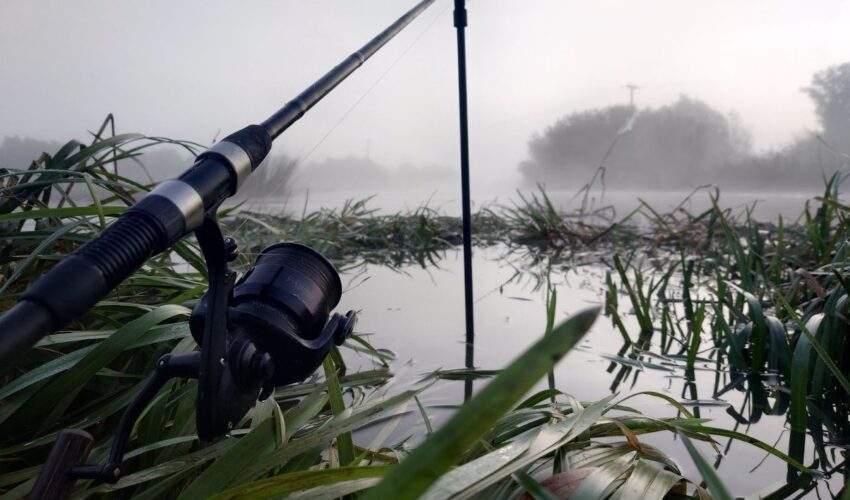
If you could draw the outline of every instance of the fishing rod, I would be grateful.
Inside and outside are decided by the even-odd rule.
[[[63,260],[31,285],[0,319],[0,366],[5,366],[44,337],[80,317],[125,280],[149,258],[164,251],[189,233],[195,234],[207,265],[210,286],[190,316],[189,329],[201,350],[186,354],[163,356],[139,393],[127,406],[116,429],[106,464],[85,464],[94,438],[78,428],[61,432],[28,498],[67,498],[76,479],[92,479],[113,483],[121,477],[123,456],[136,420],[162,387],[172,378],[198,379],[196,419],[198,435],[202,440],[212,440],[227,434],[257,402],[269,396],[275,387],[303,380],[319,366],[333,345],[340,345],[352,331],[356,320],[354,312],[331,314],[341,298],[342,288],[338,272],[319,252],[295,243],[279,243],[263,249],[252,268],[238,280],[227,264],[238,256],[238,246],[234,239],[224,237],[215,215],[223,200],[234,195],[269,153],[274,140],[436,1],[422,0],[360,49],[354,52],[263,122],[246,127],[230,135],[197,157],[195,163],[179,177],[164,182],[123,213],[114,223]]]
[[[226,198],[233,196],[268,154],[274,140],[432,4],[436,0],[423,0],[358,50],[349,56],[259,125],[250,125],[230,135],[199,156],[193,166],[176,179],[165,181],[129,209],[98,236],[64,259],[23,293],[18,303],[0,318],[0,366],[32,346],[43,337],[66,325],[86,312],[151,257],[164,251],[183,237],[201,226],[206,215],[214,213]],[[74,284],[74,294],[67,293],[68,284]]]

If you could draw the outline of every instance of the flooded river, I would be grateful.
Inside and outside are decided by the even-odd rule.
[[[377,347],[389,349],[398,356],[392,367],[397,377],[415,379],[433,370],[469,367],[484,369],[501,369],[546,331],[546,271],[525,256],[510,252],[505,245],[474,249],[475,338],[470,346],[464,332],[462,255],[458,249],[446,250],[434,266],[408,265],[395,270],[379,265],[363,265],[343,273],[344,293],[339,310],[356,309],[360,315],[358,329]],[[752,400],[752,393],[726,387],[732,379],[728,368],[711,362],[713,346],[703,339],[693,383],[686,380],[683,357],[674,354],[686,348],[661,351],[653,337],[653,343],[638,355],[624,356],[623,338],[609,318],[601,315],[581,344],[556,366],[555,377],[557,388],[583,401],[596,401],[612,393],[622,396],[653,390],[683,402],[698,418],[709,419],[714,427],[737,430],[787,452],[789,436],[785,414],[769,415]],[[709,446],[701,446],[704,455],[717,462],[720,476],[735,495],[756,495],[784,485],[788,465],[752,445],[719,437],[720,457]],[[572,266],[568,262],[555,265],[547,275],[558,293],[556,323],[586,307],[604,304],[607,273],[612,271],[604,254],[595,263]],[[792,221],[800,214],[809,195],[723,194],[722,205],[739,210],[757,200],[754,217],[773,221],[780,215]],[[443,382],[428,390],[421,399],[437,423],[451,413],[450,406],[462,403],[467,392],[486,384],[486,380]],[[425,199],[399,193],[377,195],[370,205],[384,212],[403,211],[426,203],[448,214],[455,214],[456,200],[435,194]],[[285,204],[245,205],[249,209],[271,212],[289,211],[341,205],[341,197],[328,193],[302,193]],[[669,432],[641,436],[641,441],[654,445],[676,459],[687,477],[700,478],[683,445]],[[676,417],[676,409],[660,399],[640,395],[627,403],[651,417]],[[661,211],[676,208],[689,193],[644,193],[640,197]],[[393,433],[394,439],[424,435],[425,427],[419,415],[408,414]],[[603,202],[614,205],[618,214],[625,214],[639,204],[636,193],[609,193]],[[711,206],[707,192],[700,192],[680,206],[694,214]],[[626,295],[620,298],[620,311],[628,330],[636,336],[640,326],[630,313]],[[581,200],[570,200],[574,193],[547,192],[560,209],[568,210]],[[372,360],[347,353],[349,367],[355,370],[374,368]],[[508,198],[495,197],[477,204],[508,203]],[[777,382],[763,374],[764,387],[770,389]],[[841,488],[838,475],[830,483],[834,492]],[[545,379],[537,385],[545,388]]]

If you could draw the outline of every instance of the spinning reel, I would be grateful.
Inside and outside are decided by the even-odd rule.
[[[330,313],[340,300],[341,284],[337,271],[320,253],[298,243],[279,243],[265,248],[257,258],[253,267],[237,282],[235,272],[229,270],[227,264],[238,256],[236,242],[231,238],[224,239],[215,218],[208,216],[195,233],[208,266],[209,288],[193,311],[189,322],[191,334],[202,349],[188,354],[162,356],[157,363],[156,370],[124,412],[114,437],[106,464],[75,464],[87,457],[92,437],[80,430],[63,431],[53,449],[30,498],[45,498],[57,493],[57,487],[69,488],[74,479],[92,479],[112,483],[120,479],[122,459],[135,422],[143,410],[169,379],[189,378],[198,380],[196,420],[198,436],[203,440],[212,440],[227,434],[244,417],[257,401],[268,398],[275,387],[303,380],[316,370],[333,345],[341,345],[352,330],[357,319],[353,310],[344,315]]]

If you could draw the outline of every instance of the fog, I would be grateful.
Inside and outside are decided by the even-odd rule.
[[[472,0],[469,4],[468,52],[472,177],[476,189],[527,183],[538,178],[557,183],[560,176],[544,172],[551,167],[573,165],[568,182],[576,182],[603,160],[605,149],[582,152],[589,159],[576,163],[580,153],[570,149],[554,163],[535,155],[535,139],[544,138],[568,117],[583,113],[613,113],[618,119],[598,134],[597,142],[607,146],[634,115],[636,120],[610,157],[610,169],[628,170],[639,151],[645,151],[641,165],[667,162],[646,155],[657,144],[637,141],[649,136],[641,126],[685,100],[728,122],[726,130],[747,143],[728,142],[697,168],[712,172],[748,165],[794,161],[772,156],[804,143],[817,149],[811,132],[823,131],[814,100],[801,89],[810,86],[814,75],[850,59],[850,5],[839,1],[680,2],[676,1],[614,2]],[[4,0],[0,5],[0,136],[64,142],[72,138],[83,139],[112,112],[119,130],[191,140],[205,145],[249,123],[258,123],[415,3],[385,0],[337,1],[172,2],[44,1]],[[345,168],[345,159],[376,172],[376,186],[387,190],[404,164],[414,180],[428,168],[441,179],[458,164],[456,62],[450,0],[439,1],[280,138],[274,154],[296,161],[296,179],[328,179],[309,169]],[[625,84],[638,84],[633,108]],[[692,158],[686,149],[668,159]],[[682,166],[683,183],[696,182]],[[4,167],[9,165],[11,153],[3,153]]]

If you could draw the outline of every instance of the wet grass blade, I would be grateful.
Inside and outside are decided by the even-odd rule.
[[[108,205],[99,207],[95,205],[90,206],[55,208],[46,208],[35,210],[9,213],[0,215],[0,221],[22,220],[48,218],[64,218],[94,216],[117,216],[122,214],[126,209],[126,207]]]
[[[612,492],[622,484],[624,475],[631,466],[635,456],[635,452],[631,451],[610,462],[606,463],[597,469],[587,477],[573,493],[570,498],[573,500],[595,500],[608,497]]]
[[[789,441],[789,454],[798,461],[804,460],[808,414],[807,408],[809,393],[809,377],[812,355],[811,349],[812,345],[807,336],[801,336],[798,340],[793,354],[790,381],[791,400],[789,414],[789,421],[791,429],[791,435]],[[810,319],[807,326],[817,327],[822,317],[820,314]]]
[[[423,422],[426,428],[426,436],[433,434],[433,429],[430,418],[427,413],[418,396],[414,396],[414,400],[422,417]]]
[[[336,484],[342,486],[364,479],[375,480],[385,475],[391,466],[374,466],[364,467],[345,467],[315,470],[302,471],[280,475],[242,485],[210,497],[210,500],[224,500],[246,498],[259,499],[278,498],[295,493],[303,493],[312,498],[333,498],[357,492],[371,485],[373,481],[360,482],[353,488],[342,488],[331,492],[325,491],[323,495],[319,495],[315,489]]]
[[[345,405],[334,361],[329,354],[323,361],[323,367],[328,386],[329,401],[333,415],[337,416],[341,414],[345,411]],[[337,436],[337,442],[340,464],[344,466],[351,465],[355,458],[354,447],[352,437],[350,432],[345,432]]]
[[[553,331],[557,306],[557,290],[551,283],[550,279],[551,267],[547,271],[547,277],[546,324],[545,335],[550,335]],[[554,370],[550,370],[547,376],[549,387],[550,390],[554,391],[556,387],[555,375]],[[555,397],[553,396],[551,400],[554,404]]]
[[[427,440],[414,450],[408,458],[395,468],[373,489],[363,497],[377,499],[393,497],[398,499],[417,498],[437,479],[461,458],[462,454],[474,443],[544,375],[588,332],[599,312],[599,308],[591,308],[578,313],[554,329],[551,335],[545,336],[514,361],[476,395],[461,407],[459,411]]]
[[[70,397],[93,376],[133,342],[139,339],[153,327],[163,322],[177,317],[188,316],[189,310],[180,306],[167,305],[156,309],[128,323],[108,338],[98,344],[69,370],[37,392],[14,416],[16,422],[23,426],[30,426],[35,422],[52,421],[58,411],[64,411],[64,406],[70,403]],[[45,419],[45,415],[52,415],[52,418]]]
[[[245,463],[264,455],[282,445],[280,437],[276,418],[268,418],[244,436],[219,457],[181,493],[177,500],[203,499],[237,483],[240,477]]]
[[[559,500],[552,493],[527,473],[522,471],[518,471],[513,475],[517,481],[534,500]]]
[[[103,230],[106,225],[106,221],[105,217],[104,208],[99,197],[97,196],[96,191],[91,175],[85,174],[83,177],[94,205],[97,211],[98,218],[100,223],[100,229]]]
[[[850,395],[850,383],[829,355],[826,350],[802,321],[784,297],[779,293],[776,298],[783,306],[789,315],[800,328],[803,334],[805,335],[820,358],[845,391]]]
[[[704,302],[698,306],[693,319],[690,323],[691,336],[691,340],[687,355],[687,370],[691,377],[693,375],[697,355],[701,342],[702,325],[705,318],[705,314],[706,308]]]
[[[367,425],[387,417],[390,410],[408,402],[420,391],[428,386],[423,386],[410,390],[402,391],[397,394],[373,399],[351,408],[343,414],[332,418],[316,429],[297,439],[293,436],[288,444],[264,456],[256,458],[249,463],[243,465],[243,477],[250,478],[255,478],[279,468],[288,461],[300,455],[318,449],[320,452],[329,445],[333,439],[341,434]]]
[[[682,476],[664,469],[656,462],[649,460],[638,460],[625,483],[618,490],[611,500],[646,499],[663,499],[677,485],[684,482]]]
[[[546,455],[562,447],[586,437],[586,432],[601,419],[603,414],[611,408],[610,401],[614,396],[609,396],[590,405],[586,408],[577,407],[572,415],[561,421],[553,422],[537,420],[520,427],[519,432],[513,430],[517,424],[512,417],[517,417],[526,412],[515,410],[501,421],[498,428],[488,434],[485,440],[497,443],[512,439],[509,443],[457,467],[443,475],[423,496],[422,500],[436,500],[448,497],[467,498],[481,493],[483,489],[499,481],[524,470]],[[586,446],[585,440],[576,446]],[[510,429],[503,433],[503,426]]]
[[[0,294],[3,294],[14,283],[20,278],[37,259],[44,257],[43,253],[47,250],[52,247],[55,242],[76,229],[83,222],[77,221],[63,226],[54,231],[49,237],[42,239],[37,247],[24,259],[17,264],[13,273],[5,281],[0,288]]]
[[[720,479],[714,469],[697,449],[687,436],[681,434],[682,441],[704,480],[709,490],[717,500],[732,500],[733,497],[726,486]]]
[[[798,461],[775,448],[755,438],[739,432],[715,427],[706,426],[701,423],[681,420],[670,422],[675,427],[687,431],[705,434],[713,436],[720,436],[729,437],[752,445],[759,448],[791,465],[806,474],[812,474],[811,470]]]

